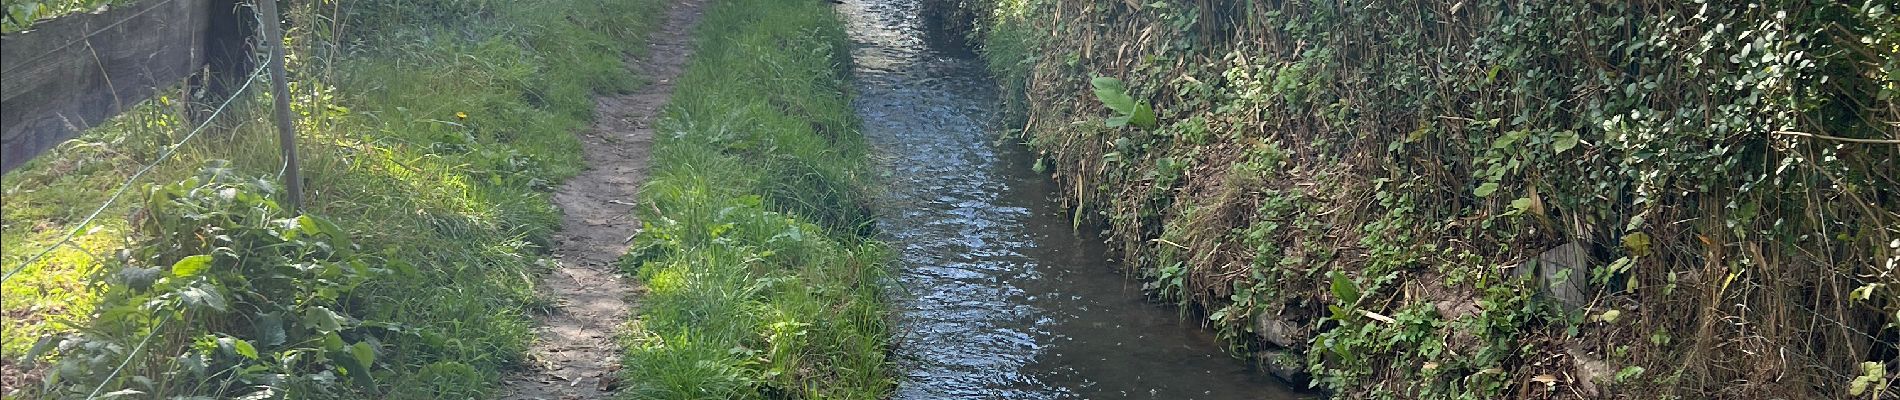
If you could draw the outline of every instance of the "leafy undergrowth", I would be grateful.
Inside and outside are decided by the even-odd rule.
[[[123,396],[139,398],[271,396],[298,398],[456,398],[485,396],[504,368],[517,362],[531,337],[529,312],[546,302],[535,295],[533,274],[545,263],[542,245],[559,220],[547,191],[581,167],[574,133],[590,118],[594,92],[628,90],[638,83],[622,62],[656,21],[656,1],[608,2],[541,0],[411,4],[377,3],[290,9],[292,98],[304,157],[305,215],[286,211],[265,81],[258,82],[213,124],[146,175],[74,240],[33,264],[22,264],[60,239],[137,170],[191,131],[175,98],[156,99],[5,176],[4,269],[27,265],[3,284],[9,398]]]
[[[643,190],[639,216],[644,225],[624,263],[649,289],[627,343],[625,395],[639,399],[880,398],[892,385],[885,356],[887,328],[881,295],[887,251],[865,236],[873,231],[865,190],[867,156],[845,93],[846,42],[840,19],[820,0],[714,0],[699,28],[697,48],[657,133],[651,180]]]
[[[1061,179],[1080,222],[1104,221],[1133,269],[1163,297],[1183,304],[1243,354],[1254,354],[1283,376],[1312,375],[1314,385],[1347,398],[1890,398],[1900,392],[1900,220],[1900,153],[1894,124],[1900,119],[1900,23],[1889,1],[1622,2],[1215,1],[1071,2],[1039,0],[946,0],[981,9],[974,33],[1026,130],[1021,137],[1046,158],[1036,163]]]

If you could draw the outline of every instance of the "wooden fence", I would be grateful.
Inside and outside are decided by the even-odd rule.
[[[70,15],[35,24],[33,29],[0,36],[0,172],[9,171],[45,151],[155,95],[160,90],[185,82],[185,92],[201,89],[214,95],[224,92],[221,77],[233,76],[232,71],[249,71],[248,41],[254,21],[249,10],[239,6],[238,0],[145,0],[99,13]]]

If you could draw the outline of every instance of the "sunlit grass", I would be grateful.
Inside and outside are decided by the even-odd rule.
[[[453,30],[410,24],[372,25],[379,18],[437,5],[368,4],[347,13],[364,46],[340,58],[298,57],[292,76],[323,76],[323,81],[298,81],[293,102],[301,138],[306,211],[336,221],[368,252],[418,270],[412,278],[375,281],[346,296],[346,306],[365,319],[399,322],[407,334],[385,336],[378,366],[383,398],[482,397],[498,379],[501,369],[518,361],[532,335],[528,309],[538,304],[533,273],[545,263],[545,244],[560,218],[547,193],[582,167],[574,134],[591,119],[593,93],[625,91],[640,83],[621,64],[655,22],[658,0],[600,3],[572,0],[458,2]],[[275,176],[281,167],[265,94],[235,102],[229,114],[140,181],[92,226],[100,227],[4,284],[4,357],[15,358],[43,334],[85,327],[106,275],[121,267],[109,257],[139,235],[136,216],[147,184],[173,182],[196,171],[206,160],[223,159],[247,176]],[[6,176],[4,259],[7,270],[60,237],[154,155],[162,142],[183,136],[176,109],[155,103],[148,111],[129,113]],[[155,374],[163,371],[127,370],[127,374]]]
[[[644,228],[626,260],[649,290],[627,342],[626,397],[641,399],[880,398],[890,391],[893,382],[885,355],[889,335],[882,294],[887,250],[870,239],[873,217],[868,210],[866,152],[848,101],[844,70],[848,49],[839,17],[823,1],[714,0],[699,28],[697,50],[658,129],[651,178],[641,197],[653,206],[639,209]]]

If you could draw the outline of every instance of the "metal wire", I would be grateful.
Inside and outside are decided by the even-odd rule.
[[[19,272],[43,259],[47,255],[64,245],[70,244],[72,239],[121,197],[136,182],[156,166],[166,161],[184,145],[205,129],[243,93],[250,87],[265,69],[257,68],[244,83],[235,91],[209,116],[205,118],[205,122],[168,148],[154,161],[144,166],[125,181],[110,197],[57,242],[43,250],[19,265],[9,270],[0,278],[0,283],[9,280]]]

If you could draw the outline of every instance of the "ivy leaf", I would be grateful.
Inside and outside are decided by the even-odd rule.
[[[1555,136],[1553,145],[1554,153],[1561,154],[1568,150],[1577,146],[1579,142],[1579,138],[1577,133],[1573,131],[1558,132]]]
[[[1887,385],[1876,385],[1886,376],[1885,366],[1878,362],[1868,361],[1860,364],[1863,371],[1862,375],[1858,376],[1850,382],[1850,395],[1859,396],[1868,391],[1871,386],[1879,386],[1884,388]]]
[[[210,267],[213,260],[212,256],[208,255],[194,255],[182,258],[171,267],[171,272],[174,277],[183,278],[187,278],[199,276]]]
[[[1494,193],[1498,188],[1498,182],[1486,182],[1475,189],[1473,193],[1477,196],[1481,198],[1487,197]]]

